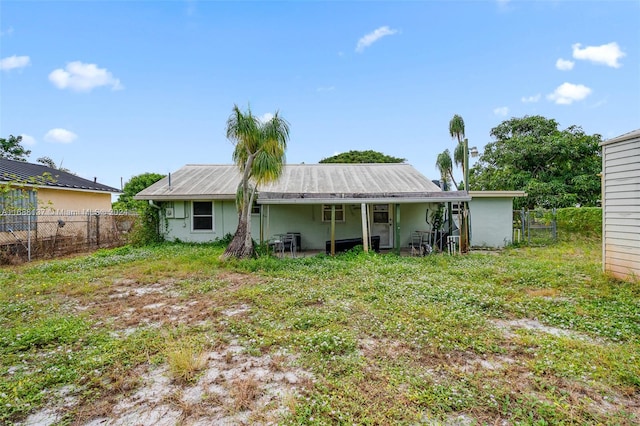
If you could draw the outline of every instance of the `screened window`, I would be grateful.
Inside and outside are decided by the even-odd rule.
[[[335,222],[345,222],[344,205],[335,205]],[[322,222],[331,222],[331,217],[332,205],[323,205],[323,209]]]
[[[193,201],[193,230],[202,231],[213,231],[213,202],[209,201],[205,202],[197,201]]]
[[[0,195],[0,232],[11,232],[18,231],[35,230],[37,221],[35,216],[37,204],[36,191],[16,189],[18,190],[9,190]]]

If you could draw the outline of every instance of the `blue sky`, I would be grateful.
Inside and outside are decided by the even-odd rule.
[[[469,144],[481,150],[491,140],[490,129],[513,116],[540,115],[557,120],[562,128],[578,124],[589,134],[598,133],[606,139],[640,128],[640,1],[412,1],[402,2],[282,1],[278,2],[164,1],[1,1],[0,6],[0,136],[23,135],[25,147],[31,150],[30,162],[45,155],[83,177],[117,187],[131,177],[144,172],[169,173],[188,163],[230,163],[233,146],[225,137],[225,125],[234,103],[260,116],[277,111],[290,122],[291,136],[286,156],[289,163],[313,163],[342,151],[372,149],[405,159],[429,178],[437,179],[436,154],[455,145],[448,133],[448,122],[455,113],[464,117]]]

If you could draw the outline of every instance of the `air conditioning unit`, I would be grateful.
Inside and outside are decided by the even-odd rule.
[[[171,207],[167,208],[165,208],[165,217],[169,218],[173,218],[174,216],[174,209]]]

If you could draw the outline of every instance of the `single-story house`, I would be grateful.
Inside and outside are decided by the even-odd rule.
[[[75,175],[39,164],[0,158],[0,197],[0,243],[13,242],[17,239],[24,240],[28,231],[37,230],[40,238],[46,237],[46,233],[61,233],[54,227],[37,226],[39,223],[50,222],[55,214],[55,220],[66,221],[69,217],[110,212],[112,194],[122,192],[117,189],[100,183],[95,180],[88,180]],[[62,232],[70,232],[69,226]],[[5,233],[13,234],[7,237]]]
[[[603,217],[603,268],[620,279],[640,278],[640,129],[613,138],[602,142],[602,195]]]
[[[287,233],[296,233],[302,249],[325,250],[328,241],[351,239],[373,236],[379,239],[379,248],[397,250],[410,245],[412,233],[432,231],[434,213],[448,203],[457,204],[471,201],[472,197],[465,191],[443,191],[409,164],[312,164],[286,165],[281,176],[277,181],[261,186],[253,209],[252,222],[252,234],[256,240],[267,241],[274,236]],[[235,201],[240,174],[236,165],[203,165],[194,164],[185,166],[137,194],[134,198],[148,201],[159,208],[162,216],[161,231],[165,238],[196,242],[211,241],[236,231],[238,216]],[[500,245],[511,241],[512,207],[504,205],[507,213],[493,217],[501,220],[508,215],[504,235],[499,236]],[[446,233],[448,227],[445,223],[441,229]]]
[[[92,180],[85,179],[70,173],[51,168],[44,165],[0,158],[0,183],[14,188],[23,190],[31,193],[24,197],[23,208],[28,206],[32,209],[55,211],[111,211],[111,194],[121,193],[118,189],[99,183],[96,179]],[[15,201],[19,197],[14,197]]]

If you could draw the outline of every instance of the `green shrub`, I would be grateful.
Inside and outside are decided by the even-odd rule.
[[[140,211],[129,237],[130,244],[137,247],[156,243],[164,241],[159,229],[160,221],[159,210],[150,206],[146,205]]]
[[[602,209],[598,207],[581,207],[577,208],[562,208],[556,210],[556,217],[558,230],[567,232],[576,233],[587,236],[600,235],[602,232]]]

